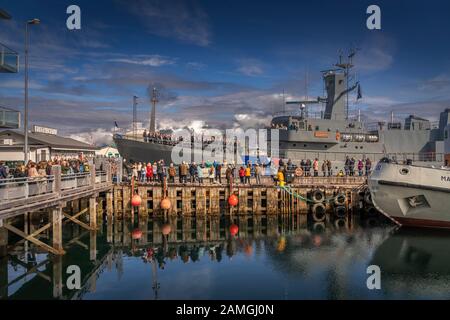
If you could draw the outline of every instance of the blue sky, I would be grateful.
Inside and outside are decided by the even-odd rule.
[[[0,5],[14,17],[9,21],[0,20],[0,42],[23,54],[24,21],[36,17],[42,20],[42,25],[31,27],[30,122],[56,127],[66,134],[71,134],[100,143],[108,140],[115,120],[122,127],[130,125],[132,96],[140,96],[139,119],[148,124],[149,106],[147,88],[153,85],[160,87],[162,94],[157,113],[159,127],[196,126],[200,120],[212,126],[229,127],[238,125],[255,126],[265,124],[273,113],[282,109],[281,92],[285,91],[288,100],[305,96],[305,74],[308,69],[308,94],[315,97],[322,94],[322,83],[319,71],[331,67],[337,60],[338,51],[355,46],[361,49],[357,55],[355,73],[361,84],[364,98],[352,109],[360,108],[369,119],[387,118],[392,109],[399,116],[412,113],[435,119],[440,111],[450,106],[450,3],[444,0],[418,1],[367,1],[361,0],[335,1],[170,1],[118,0],[82,1],[47,0],[33,1],[0,1]],[[19,74],[2,74],[0,78],[0,105],[21,109],[23,105],[23,68]],[[82,17],[82,30],[71,31],[66,28],[66,7],[72,4],[80,5]],[[366,9],[372,3],[381,7],[382,30],[373,31],[366,29]]]

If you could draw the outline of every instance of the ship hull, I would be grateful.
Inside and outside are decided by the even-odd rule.
[[[402,226],[435,228],[450,228],[450,171],[448,170],[426,167],[402,165],[391,163],[379,163],[370,177],[368,181],[373,203],[378,210],[392,219]]]
[[[212,154],[196,148],[185,148],[177,154],[174,151],[174,146],[163,144],[146,142],[128,139],[118,138],[114,137],[114,141],[120,154],[126,162],[132,163],[137,162],[152,162],[162,160],[167,164],[172,162],[178,164],[182,161],[191,162],[214,161],[223,162],[224,158],[229,160],[230,156],[223,153],[218,153]],[[238,159],[236,154],[230,158],[230,162],[241,163],[245,159]],[[188,152],[185,154],[182,152]],[[262,157],[266,157],[263,154]]]

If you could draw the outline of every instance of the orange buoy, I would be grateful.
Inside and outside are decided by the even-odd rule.
[[[166,210],[170,209],[171,205],[171,202],[170,201],[166,196],[163,200],[162,198],[160,205],[161,209]]]
[[[238,198],[235,194],[231,194],[228,199],[228,202],[231,207],[233,207],[237,205],[238,203]]]
[[[314,246],[319,247],[322,243],[322,237],[319,235],[315,235],[313,238],[313,242]]]
[[[167,223],[162,226],[162,231],[163,235],[167,236],[171,231],[171,225]]]
[[[141,198],[138,194],[134,194],[131,201],[131,205],[134,207],[136,207],[140,206],[141,202]]]
[[[230,234],[233,236],[234,236],[238,233],[239,229],[237,225],[236,224],[232,224],[229,229],[230,230]]]
[[[137,240],[141,239],[143,232],[138,228],[137,228],[132,231],[132,238],[133,240]]]

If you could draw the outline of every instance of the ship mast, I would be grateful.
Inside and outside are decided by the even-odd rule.
[[[346,62],[343,61],[342,57],[342,53],[340,53],[339,58],[339,62],[335,65],[338,67],[344,70],[344,74],[346,79],[346,107],[345,112],[346,116],[346,120],[348,120],[349,116],[349,92],[350,70],[354,67],[353,62],[353,57],[355,56],[356,52],[359,49],[352,49],[351,48],[347,57],[348,58]]]
[[[151,102],[152,104],[151,112],[150,117],[150,132],[153,133],[156,131],[156,104],[158,101],[158,92],[155,86],[152,90]]]
[[[138,97],[137,96],[133,96],[133,120],[132,124],[133,136],[135,140],[137,137],[137,106],[138,102],[137,101]]]

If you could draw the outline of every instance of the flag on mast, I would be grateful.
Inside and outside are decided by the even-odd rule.
[[[362,99],[362,93],[360,84],[358,82],[357,96],[357,100]]]

